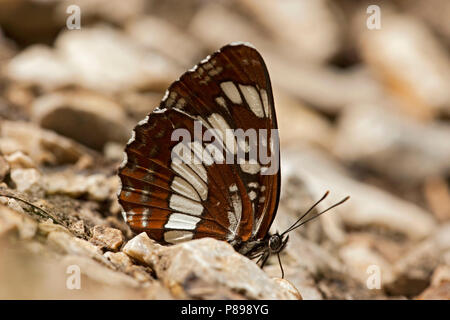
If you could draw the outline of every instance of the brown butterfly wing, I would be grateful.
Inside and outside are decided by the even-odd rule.
[[[276,129],[277,125],[270,80],[264,61],[255,49],[247,45],[227,45],[198,64],[170,86],[159,107],[134,129],[134,135],[125,149],[126,157],[119,171],[122,184],[119,199],[131,228],[137,232],[145,231],[154,239],[163,243],[171,243],[208,236],[232,242],[264,238],[275,216],[278,203],[280,184],[280,170],[270,175],[262,174],[265,168],[263,163],[253,164],[238,164],[237,159],[238,142],[230,143],[224,138],[228,129],[256,130],[266,129],[268,134],[264,144],[269,145],[271,140],[278,145],[278,137],[272,134],[271,129]],[[216,141],[226,151],[222,154],[233,159],[232,163],[205,163],[200,156],[208,143],[200,139],[209,128],[225,134]],[[181,142],[172,136],[177,132],[188,132],[191,138],[199,138],[196,142],[189,145],[194,164],[173,161],[174,150],[181,146]],[[274,155],[279,164],[279,150],[269,150]]]

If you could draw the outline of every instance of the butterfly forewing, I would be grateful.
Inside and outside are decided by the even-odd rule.
[[[259,149],[263,143],[268,149],[268,154],[279,161],[279,149],[270,149],[271,144],[278,144],[278,136],[272,132],[277,126],[270,79],[262,57],[253,47],[243,44],[227,45],[198,64],[170,86],[159,107],[135,127],[133,136],[125,149],[126,157],[119,171],[122,185],[119,196],[119,201],[126,215],[126,220],[135,232],[145,231],[154,239],[163,243],[172,243],[209,236],[234,243],[263,239],[267,234],[276,212],[278,202],[280,183],[279,170],[271,174],[263,174],[266,165],[257,158],[257,163],[239,162],[237,156],[242,149],[247,156],[253,146],[248,145],[249,139],[240,140],[230,135],[231,130],[241,129],[243,133],[255,130]],[[205,151],[212,142],[222,148],[214,155],[221,156],[222,162],[215,157],[204,157]],[[182,142],[178,132],[189,133],[190,143]],[[194,161],[182,161],[188,153]],[[266,135],[260,135],[265,129]],[[208,136],[208,131],[215,133]]]

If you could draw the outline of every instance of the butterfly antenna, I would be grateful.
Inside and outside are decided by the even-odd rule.
[[[295,229],[295,225],[298,223],[308,214],[322,201],[328,196],[329,192],[328,189],[323,196],[306,211],[303,215],[286,230],[280,235],[282,236],[287,233]]]
[[[289,231],[291,231],[299,227],[316,218],[334,208],[342,204],[347,201],[350,197],[351,196],[348,196],[336,203],[319,213],[314,216],[309,218],[298,225],[290,229]]]

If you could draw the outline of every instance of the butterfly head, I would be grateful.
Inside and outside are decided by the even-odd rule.
[[[271,235],[268,241],[268,249],[271,254],[278,253],[283,250],[286,245],[289,238],[288,234],[287,236],[281,235],[278,232],[272,235]]]
[[[262,268],[271,254],[276,254],[277,256],[282,273],[282,278],[284,278],[284,271],[282,266],[280,257],[280,253],[285,247],[288,241],[289,236],[284,234],[280,234],[277,232],[274,234],[269,236],[269,238],[265,241],[265,245],[262,248],[263,253],[260,255],[260,259],[257,263],[262,260],[261,266]]]
[[[282,274],[282,278],[284,278],[284,271],[282,266],[280,257],[280,253],[284,248],[288,241],[289,237],[288,233],[298,228],[308,222],[318,217],[324,213],[339,205],[343,203],[349,199],[349,197],[345,197],[345,198],[324,210],[313,216],[304,220],[303,219],[322,201],[326,198],[330,191],[327,191],[320,200],[319,200],[308,210],[293,224],[282,233],[280,235],[277,231],[275,234],[269,236],[265,249],[265,252],[262,256],[262,266],[264,265],[268,257],[272,254],[276,254],[278,259]]]

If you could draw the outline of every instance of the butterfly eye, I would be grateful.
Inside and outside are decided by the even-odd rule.
[[[281,238],[278,234],[274,234],[276,235],[272,235],[269,240],[269,246],[270,250],[275,252],[279,250],[281,246],[282,243]]]

